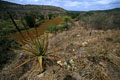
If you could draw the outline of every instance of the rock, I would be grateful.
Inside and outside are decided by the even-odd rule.
[[[67,62],[64,62],[64,65],[67,66]]]
[[[44,73],[42,73],[36,76],[39,78],[40,78],[44,76]]]
[[[63,63],[61,61],[57,61],[57,65],[58,64],[61,66],[63,66]]]
[[[74,64],[74,62],[72,58],[69,62],[70,64]]]
[[[82,45],[84,47],[86,47],[88,44],[88,42],[83,42]]]
[[[73,76],[74,77],[78,80],[80,80],[82,77],[79,75],[80,74],[75,72]]]

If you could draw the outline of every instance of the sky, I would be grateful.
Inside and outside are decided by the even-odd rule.
[[[44,5],[48,5],[57,6],[63,8],[67,10],[76,11],[83,11],[98,10],[104,10],[116,8],[120,8],[120,0],[5,0],[3,1],[15,2],[13,3],[24,4],[31,4]]]

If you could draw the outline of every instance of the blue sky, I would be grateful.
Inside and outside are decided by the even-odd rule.
[[[3,0],[6,1],[22,4],[30,4],[45,5],[49,5],[58,6],[63,8],[67,10],[82,11],[98,10],[103,10],[115,8],[120,8],[120,0]]]

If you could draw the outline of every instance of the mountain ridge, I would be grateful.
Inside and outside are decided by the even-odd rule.
[[[9,12],[13,13],[17,13],[16,12],[20,14],[21,14],[27,13],[33,11],[43,13],[47,13],[45,12],[50,13],[48,12],[55,13],[64,13],[67,11],[64,9],[59,7],[46,5],[30,5],[32,4],[28,5],[24,5],[10,2],[6,1],[0,1],[0,14],[4,14],[5,12],[4,8],[6,8]]]

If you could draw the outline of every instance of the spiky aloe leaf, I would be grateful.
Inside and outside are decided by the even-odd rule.
[[[10,17],[10,18],[14,25],[17,30],[20,34],[23,39],[26,40],[23,35],[22,33],[15,22],[11,14],[6,10],[8,14]]]
[[[38,54],[39,53],[35,51],[30,49],[20,48],[26,51],[30,52],[35,55],[37,56]]]
[[[27,33],[27,34],[31,41],[33,41],[33,40],[30,34],[27,29],[27,28],[23,21],[21,19],[21,22]]]
[[[45,39],[44,50],[43,54],[45,54],[47,50],[48,46],[48,42],[49,44],[48,39],[48,34],[46,34]]]
[[[15,69],[17,69],[27,63],[30,62],[30,61],[35,59],[35,57],[30,59],[25,60],[22,64],[18,65]]]
[[[40,72],[43,72],[42,61],[42,56],[40,56],[39,55],[38,60],[40,67]]]

